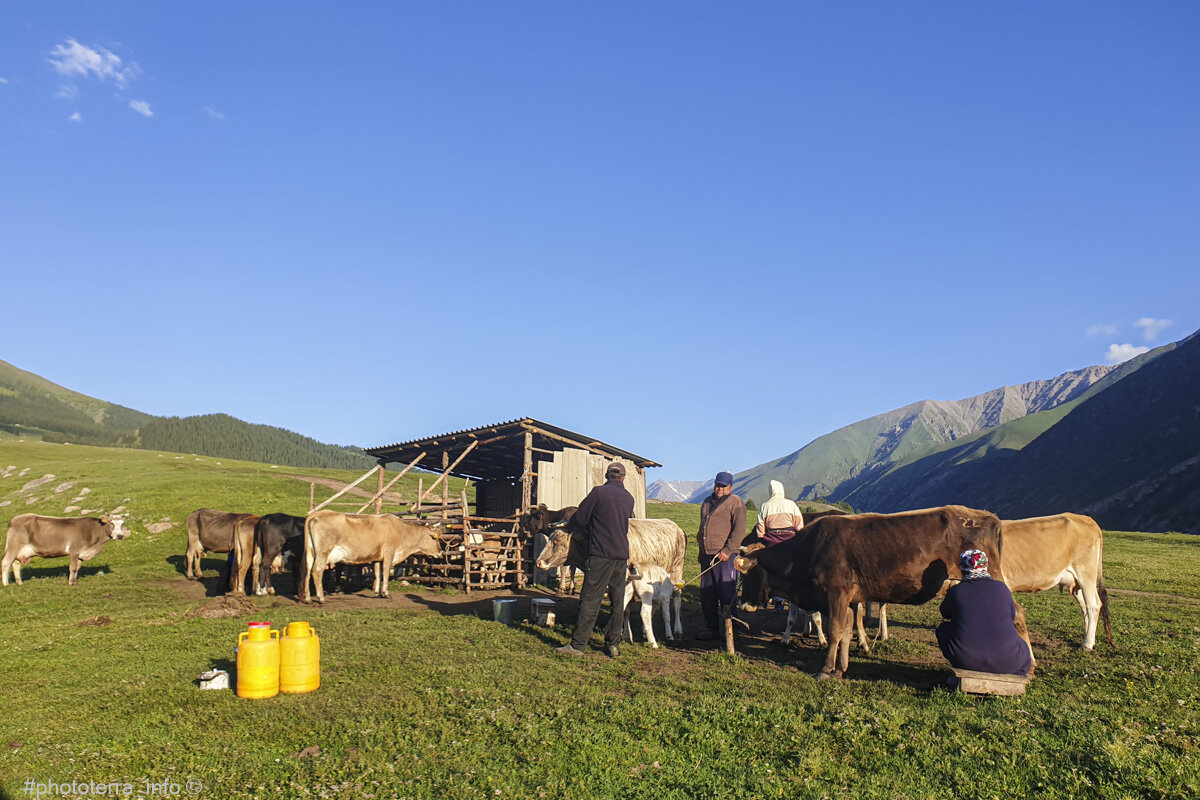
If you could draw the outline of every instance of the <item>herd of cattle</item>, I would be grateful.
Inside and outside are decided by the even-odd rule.
[[[805,527],[792,538],[770,547],[748,536],[736,561],[750,604],[760,604],[770,595],[787,599],[792,610],[784,640],[791,631],[796,608],[819,612],[825,624],[827,655],[819,676],[841,676],[846,669],[857,608],[860,635],[863,604],[922,604],[943,593],[958,575],[957,558],[965,549],[980,549],[988,555],[990,572],[1015,592],[1039,592],[1056,586],[1072,591],[1085,617],[1084,648],[1093,649],[1098,623],[1103,620],[1106,639],[1112,645],[1111,621],[1102,576],[1102,533],[1092,518],[1071,513],[1005,522],[988,512],[953,505],[893,514],[846,514],[830,512],[808,516]],[[200,509],[189,515],[185,573],[190,580],[200,578],[200,560],[205,552],[231,553],[230,592],[245,595],[248,572],[254,594],[274,594],[270,574],[291,568],[300,602],[324,602],[325,571],[339,564],[373,565],[376,595],[388,597],[388,580],[394,568],[413,555],[440,556],[449,548],[464,550],[439,524],[384,515],[349,514],[323,510],[301,517],[282,514],[255,515]],[[637,597],[648,642],[657,648],[651,621],[655,607],[661,610],[668,640],[682,635],[681,594],[687,537],[679,525],[665,518],[630,521],[630,577],[624,605]],[[57,518],[23,513],[10,521],[3,558],[3,585],[8,586],[10,566],[19,586],[22,567],[33,557],[70,557],[69,584],[76,584],[80,563],[94,557],[108,540],[128,536],[121,518]],[[568,526],[573,508],[552,511],[538,505],[522,514],[518,523],[526,535],[546,540],[534,562],[540,570],[583,568],[586,557],[586,536]],[[1023,609],[1017,604],[1017,630],[1028,643]]]
[[[1098,622],[1103,621],[1107,643],[1113,644],[1107,596],[1102,577],[1103,543],[1101,528],[1089,517],[1072,513],[1003,522],[990,512],[954,505],[892,514],[846,514],[834,512],[812,515],[795,537],[769,547],[750,536],[735,563],[739,571],[757,579],[745,581],[763,598],[774,594],[787,600],[792,608],[820,612],[828,632],[826,660],[818,675],[822,677],[841,676],[846,669],[857,608],[861,640],[861,609],[866,603],[919,605],[941,595],[958,577],[958,556],[967,549],[980,549],[989,556],[989,572],[1015,592],[1036,592],[1058,587],[1072,591],[1084,615],[1084,648],[1093,649]],[[669,571],[682,560],[682,545],[669,520],[642,520],[630,527],[631,573],[640,574],[653,565]],[[569,564],[581,566],[586,552],[582,533],[551,528],[547,545],[536,562],[541,570]],[[1019,634],[1029,643],[1023,609],[1018,602],[1016,624]],[[643,611],[643,621],[649,622],[649,611]],[[790,634],[793,616],[784,635]]]

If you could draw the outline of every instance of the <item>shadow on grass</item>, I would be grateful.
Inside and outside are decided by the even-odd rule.
[[[61,566],[49,567],[21,567],[21,573],[22,581],[42,579],[61,579],[65,585],[69,579],[69,564],[65,563]],[[114,571],[105,564],[90,565],[82,564],[77,574],[77,580],[83,580],[88,577],[109,575]],[[10,582],[15,584],[15,575],[10,575]]]
[[[201,558],[200,565],[201,575],[199,582],[205,587],[205,597],[215,597],[224,595],[228,591],[231,569],[228,558],[223,553],[221,558]],[[177,574],[186,577],[186,561],[184,555],[171,555],[164,560],[174,568]],[[214,569],[217,574],[212,576]]]

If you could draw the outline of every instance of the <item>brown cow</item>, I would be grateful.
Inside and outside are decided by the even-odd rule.
[[[956,505],[892,514],[868,514],[824,517],[807,526],[790,540],[737,557],[737,568],[744,573],[758,564],[766,570],[776,592],[802,608],[820,610],[826,617],[830,635],[826,660],[817,678],[842,677],[848,666],[849,647],[854,625],[853,604],[871,602],[922,604],[936,596],[949,576],[958,574],[958,556],[967,549],[980,549],[988,555],[990,572],[1002,575],[1000,520],[993,514]],[[1018,630],[1028,642],[1023,613],[1018,605]]]
[[[440,526],[402,519],[390,514],[380,515],[352,514],[322,510],[308,514],[305,524],[305,566],[298,598],[301,602],[309,602],[309,579],[315,587],[317,603],[324,603],[323,572],[328,566],[338,563],[361,564],[375,563],[375,591],[378,597],[388,598],[388,581],[393,567],[415,554],[437,556],[441,554],[439,542],[442,532]]]
[[[68,585],[77,585],[77,577],[81,562],[89,560],[97,554],[110,539],[122,539],[129,535],[122,517],[57,518],[32,514],[21,514],[10,520],[2,563],[2,586],[9,586],[8,572],[11,566],[17,585],[22,585],[21,566],[28,565],[32,557],[52,557],[70,556]]]
[[[259,518],[257,515],[220,511],[203,507],[191,513],[187,518],[188,538],[185,559],[187,579],[199,580],[202,574],[200,560],[205,552],[234,553],[234,563],[229,576],[229,591],[235,594],[244,594],[245,577],[252,563],[254,552],[254,527]]]
[[[1109,645],[1114,645],[1107,593],[1102,580],[1103,535],[1099,525],[1089,516],[1069,513],[1055,515],[1017,520],[1002,520],[1004,551],[1003,579],[1013,593],[1037,593],[1057,586],[1069,589],[1078,601],[1084,615],[1085,633],[1083,648],[1094,649],[1098,621],[1103,621],[1106,639]],[[888,639],[886,605],[880,608],[880,639]]]
[[[1085,632],[1083,648],[1094,649],[1098,621],[1103,620],[1107,644],[1113,645],[1112,630],[1106,591],[1102,578],[1103,535],[1099,526],[1091,517],[1070,513],[1017,520],[1003,520],[1004,558],[1003,578],[1012,592],[1039,592],[1056,586],[1067,587],[1076,597],[1084,614]]]

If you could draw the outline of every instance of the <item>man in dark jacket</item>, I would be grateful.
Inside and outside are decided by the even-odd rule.
[[[719,628],[722,611],[731,608],[736,598],[737,574],[732,556],[736,555],[746,532],[746,508],[740,497],[732,493],[733,478],[731,473],[723,471],[716,474],[713,493],[702,502],[700,524],[698,533],[699,561],[702,570],[712,569],[701,576],[700,599],[707,629],[696,637],[702,640],[722,638]]]
[[[990,673],[1027,675],[1032,663],[1028,645],[1017,633],[1014,622],[1016,608],[1011,592],[1002,581],[992,579],[988,571],[988,558],[983,551],[972,549],[961,554],[960,559],[963,581],[949,589],[940,607],[940,613],[946,620],[936,628],[936,637],[943,653],[954,668]]]
[[[571,643],[555,649],[562,655],[578,656],[583,655],[598,616],[602,599],[607,589],[612,612],[605,629],[606,652],[611,657],[617,657],[619,644],[623,634],[623,606],[629,554],[628,525],[634,510],[634,497],[622,486],[626,469],[618,462],[613,462],[605,470],[606,483],[595,487],[580,504],[568,523],[570,528],[588,532],[588,551],[584,571],[584,583],[580,593],[578,620]]]

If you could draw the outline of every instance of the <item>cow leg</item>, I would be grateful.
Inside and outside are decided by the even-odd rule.
[[[661,610],[661,614],[664,624],[665,638],[670,641],[674,641],[674,637],[672,625],[671,610],[672,596],[657,599],[656,602]]]
[[[830,627],[826,661],[816,677],[820,679],[843,676],[848,664],[849,639],[853,634],[854,623],[852,607],[837,596],[830,598],[826,612]]]
[[[823,616],[820,611],[815,611],[810,614],[811,623],[815,629],[818,640],[819,646],[828,646],[828,641],[825,632]]]
[[[1014,599],[1015,611],[1014,620],[1014,624],[1019,636],[1025,641],[1029,649],[1031,659],[1030,674],[1031,675],[1036,662],[1027,628],[1025,611],[1022,605]]]
[[[375,562],[375,566],[377,579],[380,583],[379,596],[385,599],[389,597],[388,587],[389,579],[392,569],[392,562],[390,558],[386,558],[383,562]]]
[[[260,551],[256,549],[255,562],[252,571],[258,575],[255,590],[256,596],[273,595],[274,591],[271,579],[272,567],[275,558],[280,558],[281,556]]]
[[[857,603],[855,609],[855,616],[856,630],[859,638],[860,646],[865,653],[870,654],[870,650],[869,641],[864,628],[865,607],[865,603]]]
[[[69,585],[77,585],[77,578],[81,563],[81,561],[78,555],[72,552],[69,562]]]
[[[1083,647],[1089,650],[1094,649],[1096,634],[1102,603],[1095,582],[1089,581],[1085,583],[1077,580],[1075,594],[1085,618],[1085,635]]]
[[[14,560],[6,551],[0,564],[2,567],[2,573],[0,573],[0,585],[9,586],[9,574],[10,566],[14,566],[13,572],[16,579],[17,585],[21,585],[21,581],[19,569],[19,565],[14,565]]]
[[[201,576],[200,561],[203,551],[198,542],[194,543],[190,541],[185,556],[185,566],[186,578],[189,580],[199,580]]]
[[[326,562],[319,560],[314,560],[311,566],[311,577],[316,597],[316,602],[323,604],[325,601],[325,597],[323,581],[324,573],[327,567]]]
[[[790,603],[788,613],[787,622],[781,636],[780,644],[785,647],[789,645],[791,637],[793,633],[794,627],[800,613],[795,603]]]
[[[255,596],[263,596],[266,592],[266,585],[269,585],[269,575],[264,578],[262,566],[267,563],[262,550],[256,546],[250,568],[251,577],[254,584],[253,588]]]
[[[644,592],[641,599],[641,617],[647,642],[654,649],[658,649],[658,644],[654,636],[653,627],[653,611],[654,597],[652,591]]]
[[[673,591],[670,602],[672,606],[673,614],[674,618],[673,623],[675,636],[679,638],[683,638],[683,632],[681,608],[682,604],[682,590],[676,586]]]

